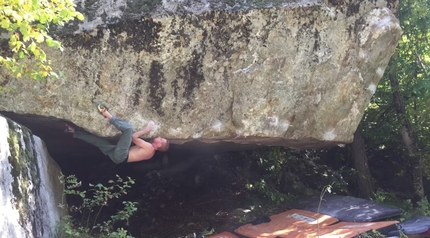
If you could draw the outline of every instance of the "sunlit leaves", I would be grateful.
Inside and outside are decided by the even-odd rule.
[[[72,0],[33,0],[29,1],[15,0],[0,0],[2,8],[0,10],[0,27],[10,32],[9,45],[13,57],[0,57],[0,65],[10,70],[16,77],[26,76],[40,80],[49,76],[58,77],[58,74],[53,73],[45,54],[40,45],[45,43],[48,47],[54,47],[62,50],[60,41],[55,40],[48,34],[50,24],[54,24],[63,25],[67,22],[74,19],[83,20],[84,16],[75,10],[75,6]],[[34,62],[27,62],[28,59]]]
[[[386,71],[394,75],[399,82],[399,88],[403,96],[403,100],[406,108],[408,120],[411,122],[414,134],[417,138],[418,147],[422,149],[420,156],[423,158],[423,164],[430,164],[430,152],[427,148],[430,143],[430,75],[430,2],[427,0],[404,0],[400,2],[401,6],[399,15],[403,34],[398,45],[396,54],[391,60],[390,64]],[[363,124],[367,134],[368,147],[378,148],[376,143],[382,143],[392,150],[402,151],[402,147],[399,147],[401,138],[398,134],[400,126],[399,121],[395,115],[396,112],[393,104],[392,91],[388,78],[385,76],[378,85],[378,89],[372,100],[371,106],[367,108],[366,114],[364,117]],[[430,165],[427,170],[423,170],[428,177],[430,177]]]

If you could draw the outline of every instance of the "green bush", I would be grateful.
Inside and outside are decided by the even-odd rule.
[[[134,184],[134,180],[129,177],[125,180],[117,175],[115,180],[109,180],[108,185],[98,184],[89,184],[90,188],[86,191],[79,190],[82,184],[74,175],[64,177],[63,175],[60,179],[65,185],[65,194],[78,196],[83,202],[78,206],[73,206],[68,209],[81,214],[81,220],[74,219],[71,215],[64,216],[56,227],[56,233],[58,238],[88,237],[130,238],[133,237],[128,235],[128,231],[122,228],[113,229],[117,221],[127,221],[137,211],[136,202],[124,201],[121,203],[124,205],[123,209],[118,211],[108,219],[103,221],[99,221],[102,209],[108,205],[109,201],[119,198],[127,193],[132,184]],[[87,196],[87,192],[91,194],[91,196]]]
[[[430,216],[430,204],[427,198],[425,198],[418,202],[417,203],[419,211],[421,211],[422,214],[420,215]]]
[[[311,150],[287,150],[281,147],[271,147],[253,151],[250,155],[243,155],[244,159],[253,165],[248,165],[241,168],[244,170],[249,170],[253,172],[241,173],[246,175],[245,184],[247,189],[262,194],[273,202],[280,203],[288,202],[288,200],[294,200],[294,196],[298,196],[317,194],[329,184],[334,193],[343,193],[347,192],[347,183],[341,173],[343,171],[336,171],[321,163],[320,158],[316,152]]]

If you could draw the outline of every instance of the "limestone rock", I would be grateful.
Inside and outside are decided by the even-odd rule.
[[[19,125],[10,120],[0,116],[0,177],[2,180],[0,184],[0,201],[1,205],[0,222],[0,237],[28,238],[51,237],[55,237],[53,229],[65,211],[57,206],[65,201],[63,195],[64,186],[59,182],[60,170],[58,166],[47,152],[43,142],[26,128]]]
[[[205,142],[232,141],[237,143],[277,145],[300,148],[313,148],[351,142],[355,131],[399,40],[401,33],[399,22],[391,10],[396,10],[399,1],[311,1],[280,2],[276,8],[249,9],[240,11],[217,9],[211,5],[205,5],[193,14],[173,14],[173,10],[190,9],[190,6],[170,6],[164,0],[150,16],[140,16],[121,21],[121,17],[118,11],[113,11],[120,17],[112,24],[101,19],[97,28],[76,26],[76,35],[69,35],[66,30],[60,36],[65,46],[63,52],[47,50],[53,65],[64,77],[41,82],[3,77],[0,81],[1,86],[17,86],[17,91],[0,95],[0,111],[42,115],[69,120],[91,132],[105,137],[118,135],[118,131],[107,125],[96,111],[92,101],[103,101],[114,114],[128,121],[138,129],[145,127],[148,121],[153,120],[158,126],[149,136],[160,135],[170,139],[175,144],[195,140]],[[100,11],[94,10],[87,22],[96,19]],[[163,16],[161,9],[174,9]],[[167,1],[172,5],[180,1]]]

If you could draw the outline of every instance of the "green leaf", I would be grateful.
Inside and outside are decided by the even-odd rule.
[[[78,20],[83,21],[84,19],[84,15],[80,13],[78,13],[76,17],[77,17]]]
[[[65,9],[64,9],[60,12],[60,16],[63,18],[67,18],[69,14],[69,11]]]
[[[32,3],[32,9],[34,10],[38,10],[39,8],[38,0],[33,0]]]
[[[0,63],[17,76],[24,75],[37,79],[43,80],[50,75],[51,68],[47,59],[44,51],[40,48],[38,44],[44,42],[50,47],[54,47],[62,50],[60,42],[53,40],[48,33],[48,24],[64,25],[68,21],[76,18],[80,20],[84,19],[83,15],[75,10],[75,6],[72,0],[29,0],[25,1],[11,0],[1,2],[0,19],[0,28],[7,30],[10,36],[9,41],[9,49],[16,53],[12,57],[5,59],[0,56]],[[33,61],[27,65],[16,60],[25,58],[26,54],[34,56]],[[31,40],[30,45],[23,44]],[[52,74],[52,78],[58,76],[57,74]]]
[[[42,43],[44,41],[44,37],[43,34],[39,33],[40,32],[35,32],[34,35],[35,40],[36,38],[37,43]]]
[[[13,11],[12,13],[12,17],[19,23],[23,20],[22,18],[17,12]]]
[[[47,37],[46,42],[49,47],[54,47],[55,45],[55,43],[53,39],[49,38],[48,39]]]
[[[5,29],[8,29],[10,25],[10,21],[8,19],[4,19],[0,22],[0,26]]]
[[[20,31],[23,36],[23,40],[26,41],[28,41],[29,37],[29,32],[28,25],[26,24],[22,24],[19,28]]]
[[[45,13],[41,13],[39,17],[41,17],[39,19],[40,23],[45,24],[47,22],[48,18],[46,14]]]
[[[28,50],[32,52],[34,52],[36,48],[36,44],[33,42],[27,47],[27,51]]]
[[[51,76],[58,79],[59,78],[58,74],[55,73],[55,72],[51,72],[49,73],[50,75]]]

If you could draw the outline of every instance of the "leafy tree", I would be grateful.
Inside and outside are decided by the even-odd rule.
[[[67,22],[75,18],[82,20],[84,19],[83,15],[75,10],[75,6],[72,0],[0,0],[0,28],[0,32],[6,30],[8,33],[8,43],[9,49],[0,54],[0,66],[6,67],[14,76],[18,77],[27,76],[39,80],[46,78],[48,76],[58,77],[58,75],[54,72],[50,66],[50,62],[47,58],[45,53],[41,47],[42,42],[50,47],[54,47],[62,50],[61,43],[50,36],[49,31],[50,24],[63,25]],[[27,57],[31,61],[25,60]]]
[[[410,175],[413,186],[414,203],[424,199],[424,194],[422,178],[423,174],[430,175],[430,171],[422,170],[430,161],[428,151],[422,150],[430,143],[430,119],[429,115],[430,87],[428,70],[430,65],[430,44],[429,40],[430,32],[430,2],[425,0],[405,0],[401,2],[399,17],[403,31],[403,35],[399,43],[396,54],[391,60],[388,68],[368,109],[363,121],[365,136],[370,144],[368,147],[373,147],[373,153],[382,151],[386,154],[392,154],[388,158],[402,163],[403,170],[394,172],[398,175],[405,176]]]

